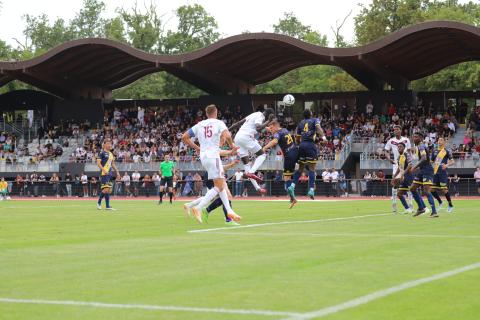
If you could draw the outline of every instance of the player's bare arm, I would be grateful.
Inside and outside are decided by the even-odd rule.
[[[442,169],[445,170],[449,167],[453,166],[455,163],[454,159],[449,159],[447,163],[448,164],[442,164]]]
[[[104,169],[104,168],[101,163],[101,159],[97,159],[97,165],[103,174],[105,174],[105,175],[109,173]]]
[[[187,145],[192,148],[198,153],[200,153],[200,147],[192,141],[192,140],[188,131],[186,131],[182,136],[182,141]]]
[[[418,162],[415,166],[412,167],[410,171],[412,172],[419,168],[422,164],[430,160],[427,159],[427,155],[425,153],[423,154],[422,154]]]
[[[391,158],[391,154],[390,150],[385,150],[385,154],[386,158],[391,164],[395,164],[395,160]]]
[[[243,119],[235,123],[227,129],[230,131],[231,131],[235,130],[239,128],[245,123],[246,119],[246,118]]]
[[[272,139],[268,144],[263,147],[263,151],[265,152],[270,149],[274,147],[278,144],[278,139]]]
[[[326,136],[323,130],[320,125],[321,124],[317,124],[316,127],[316,134],[320,136],[323,142],[326,142],[327,140]]]
[[[261,124],[257,124],[256,126],[256,130],[259,132],[261,131],[271,124],[271,123],[274,119],[274,114],[270,114],[267,120]]]
[[[227,164],[223,165],[223,169],[226,170],[228,170],[232,168],[238,164],[239,163],[241,162],[238,160],[236,160]]]
[[[118,168],[117,169],[116,165],[114,161],[112,161],[112,166],[116,173],[117,177],[120,177],[120,174]]]

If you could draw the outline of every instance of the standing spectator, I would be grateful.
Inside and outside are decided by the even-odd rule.
[[[364,192],[366,196],[371,196],[371,190],[372,176],[369,171],[366,171],[365,175],[364,175],[363,179],[365,183],[365,188]]]
[[[98,181],[95,176],[90,179],[90,183],[92,195],[93,197],[97,197],[98,193]]]
[[[322,174],[323,185],[324,193],[327,197],[329,197],[331,192],[331,174],[330,170],[325,169]]]
[[[242,193],[243,189],[243,172],[239,169],[238,168],[234,175],[234,187],[234,196],[236,197],[240,197]]]
[[[385,196],[385,190],[388,186],[389,185],[385,186],[385,174],[383,170],[379,170],[376,175],[377,175],[377,182],[379,190],[378,194],[381,196]]]
[[[183,196],[187,196],[193,193],[193,177],[190,172],[189,172],[185,178],[185,186],[182,193]]]
[[[141,174],[137,171],[139,170],[135,170],[134,174],[133,172],[131,177],[133,188],[133,193],[134,197],[138,197],[139,193],[140,175]]]
[[[200,196],[202,196],[202,190],[203,186],[202,179],[201,175],[197,172],[194,176],[194,191],[195,195]]]
[[[30,177],[30,181],[33,189],[33,195],[34,197],[38,197],[39,189],[38,175],[35,170],[33,172]]]
[[[67,172],[64,179],[65,183],[66,191],[67,196],[70,197],[72,196],[72,177],[70,173],[71,172]]]
[[[114,192],[115,196],[123,194],[122,193],[122,177],[116,176],[115,181],[115,187]]]
[[[156,172],[155,172],[152,177],[151,179],[153,183],[155,190],[155,196],[158,196],[159,192],[160,183],[161,179],[160,175]]]
[[[458,176],[458,174],[454,174],[454,175],[449,177],[450,187],[451,190],[453,190],[453,192],[456,197],[459,196],[458,185],[460,179]]]
[[[73,190],[74,196],[79,197],[81,197],[81,183],[80,178],[78,174],[75,174],[74,179]]]
[[[341,192],[341,196],[349,197],[348,196],[347,181],[344,173],[343,170],[340,170],[338,177],[339,183],[339,187]]]
[[[149,197],[150,195],[150,191],[152,187],[152,178],[147,174],[146,174],[143,179],[143,183],[142,185],[144,192],[145,196]]]
[[[366,111],[367,117],[371,118],[370,117],[372,116],[374,107],[371,100],[369,100],[368,104],[366,106]]]
[[[477,193],[480,194],[480,167],[477,167],[477,169],[474,174],[474,178],[476,183],[477,189]]]
[[[281,172],[277,170],[275,173],[274,180],[274,182],[275,188],[273,189],[280,190],[282,189],[283,180],[283,177]]]
[[[131,179],[128,173],[129,172],[125,172],[122,178],[122,180],[124,187],[124,195],[127,196],[131,196],[130,187]]]
[[[83,191],[83,197],[87,197],[89,196],[88,187],[88,176],[84,173],[82,172],[81,178],[81,182]]]
[[[50,182],[52,185],[53,194],[58,198],[60,197],[59,190],[60,192],[59,183],[60,185],[60,180],[57,174],[55,173],[54,172],[51,178],[50,177]]]
[[[42,197],[45,197],[45,191],[47,184],[46,176],[44,174],[40,174],[38,181],[39,185],[39,191]]]
[[[21,175],[17,175],[15,182],[16,183],[16,187],[18,191],[20,196],[24,196],[25,186],[24,188],[25,182],[23,178]]]
[[[339,189],[338,187],[339,175],[338,170],[337,172],[335,168],[332,168],[331,171],[330,176],[331,174],[331,180],[333,192],[333,196],[336,197],[338,196]]]

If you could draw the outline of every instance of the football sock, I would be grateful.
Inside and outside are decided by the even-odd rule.
[[[436,213],[435,203],[435,199],[433,198],[432,193],[428,192],[427,194],[426,192],[426,196],[429,203],[432,209],[432,213]]]
[[[110,208],[110,201],[109,203],[110,199],[110,193],[109,195],[108,193],[104,195],[105,199],[106,207],[109,208]]]
[[[445,197],[448,202],[448,203],[450,207],[453,207],[453,205],[450,194],[448,191],[445,193]]]
[[[169,192],[169,200],[171,204],[172,202],[173,196],[173,192]]]
[[[297,170],[297,172],[296,170],[293,176],[293,180],[292,184],[291,184],[294,189],[295,186],[298,182],[301,175],[300,171]]]
[[[219,188],[215,187],[209,190],[208,191],[205,196],[201,198],[201,200],[197,206],[195,207],[199,209],[201,209],[208,205],[218,194],[218,189]]]
[[[163,196],[164,192],[162,191],[161,190],[159,194],[160,200],[160,202],[163,202]]]
[[[399,197],[400,200],[405,209],[408,210],[409,208],[409,207],[404,195],[403,195]]]
[[[229,198],[228,200],[228,195],[225,188],[223,190],[219,192],[219,196],[227,212],[228,213],[229,213],[233,212],[232,207],[231,209]]]
[[[432,191],[431,193],[433,197],[437,200],[439,204],[442,204],[443,201],[441,199],[437,191]]]
[[[309,183],[309,188],[310,190],[314,189],[315,185],[315,180],[316,176],[315,171],[311,170],[308,171]]]
[[[418,206],[418,209],[421,210],[425,208],[425,204],[423,200],[420,196],[418,192],[419,191],[411,191],[413,197]]]
[[[290,186],[292,184],[292,180],[288,180],[286,181],[285,182],[285,190],[287,190]]]
[[[394,205],[397,201],[397,199],[398,189],[397,188],[392,188],[392,202]]]
[[[252,166],[249,171],[249,173],[255,173],[260,167],[266,159],[266,154],[262,154],[262,155],[256,157],[256,158]]]
[[[252,179],[249,179],[256,190],[259,190],[260,188],[259,184],[257,183],[258,182]]]
[[[226,221],[226,222],[230,222],[231,221],[230,217],[229,219],[227,213],[228,215],[228,213],[225,207],[226,206],[223,206],[223,210]],[[230,207],[232,207],[231,201],[229,200]]]
[[[101,191],[99,197],[98,201],[98,205],[101,205],[102,201],[102,200],[104,197],[104,193],[102,192]]]
[[[218,197],[212,202],[210,204],[206,209],[207,213],[209,213],[219,207],[223,205],[222,200]]]
[[[411,208],[412,206],[413,208],[413,197],[411,192],[408,192],[408,202]]]

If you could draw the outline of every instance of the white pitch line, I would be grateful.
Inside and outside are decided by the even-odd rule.
[[[338,221],[345,220],[360,219],[364,218],[384,216],[389,215],[393,215],[390,213],[383,213],[379,214],[373,214],[361,215],[346,217],[329,218],[325,219],[307,220],[285,221],[256,224],[244,225],[229,227],[224,227],[205,229],[199,229],[186,231],[189,233],[201,233],[214,231],[221,230],[228,230],[250,228],[254,228],[267,226],[282,225],[293,224],[314,223],[319,222]]]
[[[428,283],[457,275],[462,273],[480,268],[480,261],[466,266],[442,273],[427,277],[403,283],[399,285],[374,292],[340,304],[318,310],[287,318],[286,320],[306,320],[318,318],[339,312],[348,309],[363,305],[375,300],[380,299],[398,292],[402,291]]]
[[[41,305],[53,305],[76,306],[83,306],[101,308],[135,309],[148,310],[173,311],[192,312],[217,313],[228,314],[251,315],[276,316],[286,316],[290,317],[301,316],[301,313],[264,310],[227,309],[221,308],[205,308],[191,307],[169,306],[153,305],[131,304],[119,304],[98,302],[82,301],[60,300],[25,299],[5,298],[0,298],[0,303],[38,304]]]
[[[288,233],[258,232],[249,232],[245,233],[235,232],[215,232],[215,234],[226,235],[239,235],[246,236],[250,235],[255,236],[301,236],[324,237],[371,237],[394,238],[442,238],[465,239],[480,239],[480,235],[449,235],[441,234],[437,235],[433,234],[372,234],[364,233],[366,234],[358,233],[302,233],[300,232],[296,233],[286,232]]]

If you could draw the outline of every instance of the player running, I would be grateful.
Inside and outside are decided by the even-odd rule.
[[[403,143],[405,147],[405,152],[410,154],[411,146],[410,141],[408,137],[401,136],[402,128],[398,125],[394,125],[394,136],[388,140],[385,146],[386,155],[386,159],[392,163],[393,165],[392,171],[392,175],[396,173],[398,168],[399,153],[398,148],[398,144]],[[393,213],[397,213],[397,190],[396,186],[392,186],[392,209]],[[412,207],[412,202],[411,194],[409,194],[409,203]],[[391,153],[393,153],[393,158],[391,157]]]
[[[111,141],[108,139],[106,139],[103,144],[103,149],[99,155],[99,159],[97,159],[97,165],[100,170],[100,176],[101,190],[97,204],[97,209],[100,210],[102,209],[101,205],[103,197],[105,198],[106,210],[116,210],[110,206],[110,195],[113,185],[111,181],[112,177],[112,169],[115,170],[117,179],[121,179],[120,174],[114,162],[115,158],[111,151]]]
[[[289,191],[288,190],[292,182],[292,176],[295,170],[295,167],[298,161],[298,147],[295,143],[294,139],[290,133],[287,129],[281,127],[278,121],[275,118],[267,128],[273,135],[273,139],[263,148],[264,152],[278,145],[281,149],[284,157],[284,163],[283,178],[285,182],[285,190]],[[293,193],[288,192],[290,199],[290,209],[298,202]]]
[[[262,179],[254,174],[260,167],[266,159],[266,155],[259,143],[254,136],[256,135],[269,125],[274,116],[274,110],[271,108],[267,108],[263,113],[260,111],[253,113],[240,121],[232,125],[229,129],[231,131],[239,127],[241,127],[235,136],[235,145],[239,147],[238,152],[244,167],[244,174],[251,182],[256,190],[261,194],[265,194],[267,191],[259,186],[258,182],[262,182]],[[256,155],[256,159],[251,167],[249,157],[250,153]]]
[[[173,195],[173,176],[175,164],[174,162],[170,160],[170,156],[168,154],[164,156],[164,161],[160,163],[160,168],[159,173],[161,177],[159,197],[159,205],[163,203],[163,198],[165,187],[165,185],[168,189],[169,201],[172,205]]]
[[[237,149],[233,142],[230,134],[224,122],[217,119],[217,109],[215,105],[208,105],[205,110],[208,119],[198,123],[183,134],[182,139],[186,145],[194,149],[200,154],[200,158],[202,165],[208,174],[208,178],[214,180],[214,188],[210,189],[197,205],[191,207],[194,217],[202,224],[202,218],[201,209],[208,205],[218,194],[227,211],[227,216],[237,222],[242,218],[234,212],[230,205],[227,192],[225,186],[225,181],[224,172],[220,157],[220,147],[225,140],[232,150]],[[191,140],[194,136],[199,140],[200,147]]]
[[[309,190],[307,195],[313,200],[315,192],[315,181],[316,175],[315,170],[318,159],[318,151],[315,142],[317,138],[317,135],[321,137],[323,143],[327,141],[327,140],[318,118],[312,118],[312,112],[308,109],[304,109],[304,119],[298,124],[297,129],[296,141],[299,146],[298,158],[299,160],[299,170],[296,171],[293,176],[293,181],[287,189],[289,195],[294,197],[294,191],[303,170],[306,169],[308,173],[309,181]]]
[[[405,199],[404,194],[408,192],[411,186],[413,180],[413,176],[410,170],[412,167],[412,158],[410,153],[406,151],[406,146],[403,142],[399,142],[396,146],[398,151],[398,159],[396,163],[396,171],[393,172],[392,185],[393,188],[398,191],[397,195],[396,195],[401,202],[405,209],[404,214],[409,214],[413,213],[413,209],[409,205]]]
[[[439,202],[439,206],[438,210],[441,210],[444,204],[439,195],[438,192],[441,192],[445,197],[448,203],[447,213],[453,212],[453,206],[450,194],[447,186],[448,178],[447,168],[451,166],[455,163],[452,156],[451,152],[445,148],[445,140],[442,136],[437,140],[438,148],[436,148],[432,151],[431,160],[433,164],[433,171],[434,175],[433,177],[432,196]]]
[[[428,211],[423,200],[417,190],[421,186],[423,186],[423,190],[432,209],[430,217],[437,218],[438,216],[435,206],[435,202],[431,192],[431,187],[433,183],[433,168],[431,164],[428,148],[423,142],[423,134],[419,133],[415,133],[413,136],[413,141],[415,145],[415,151],[419,159],[416,165],[412,167],[411,172],[415,172],[419,168],[419,172],[415,174],[414,180],[410,190],[414,199],[418,206],[418,211],[412,216],[416,217]]]

